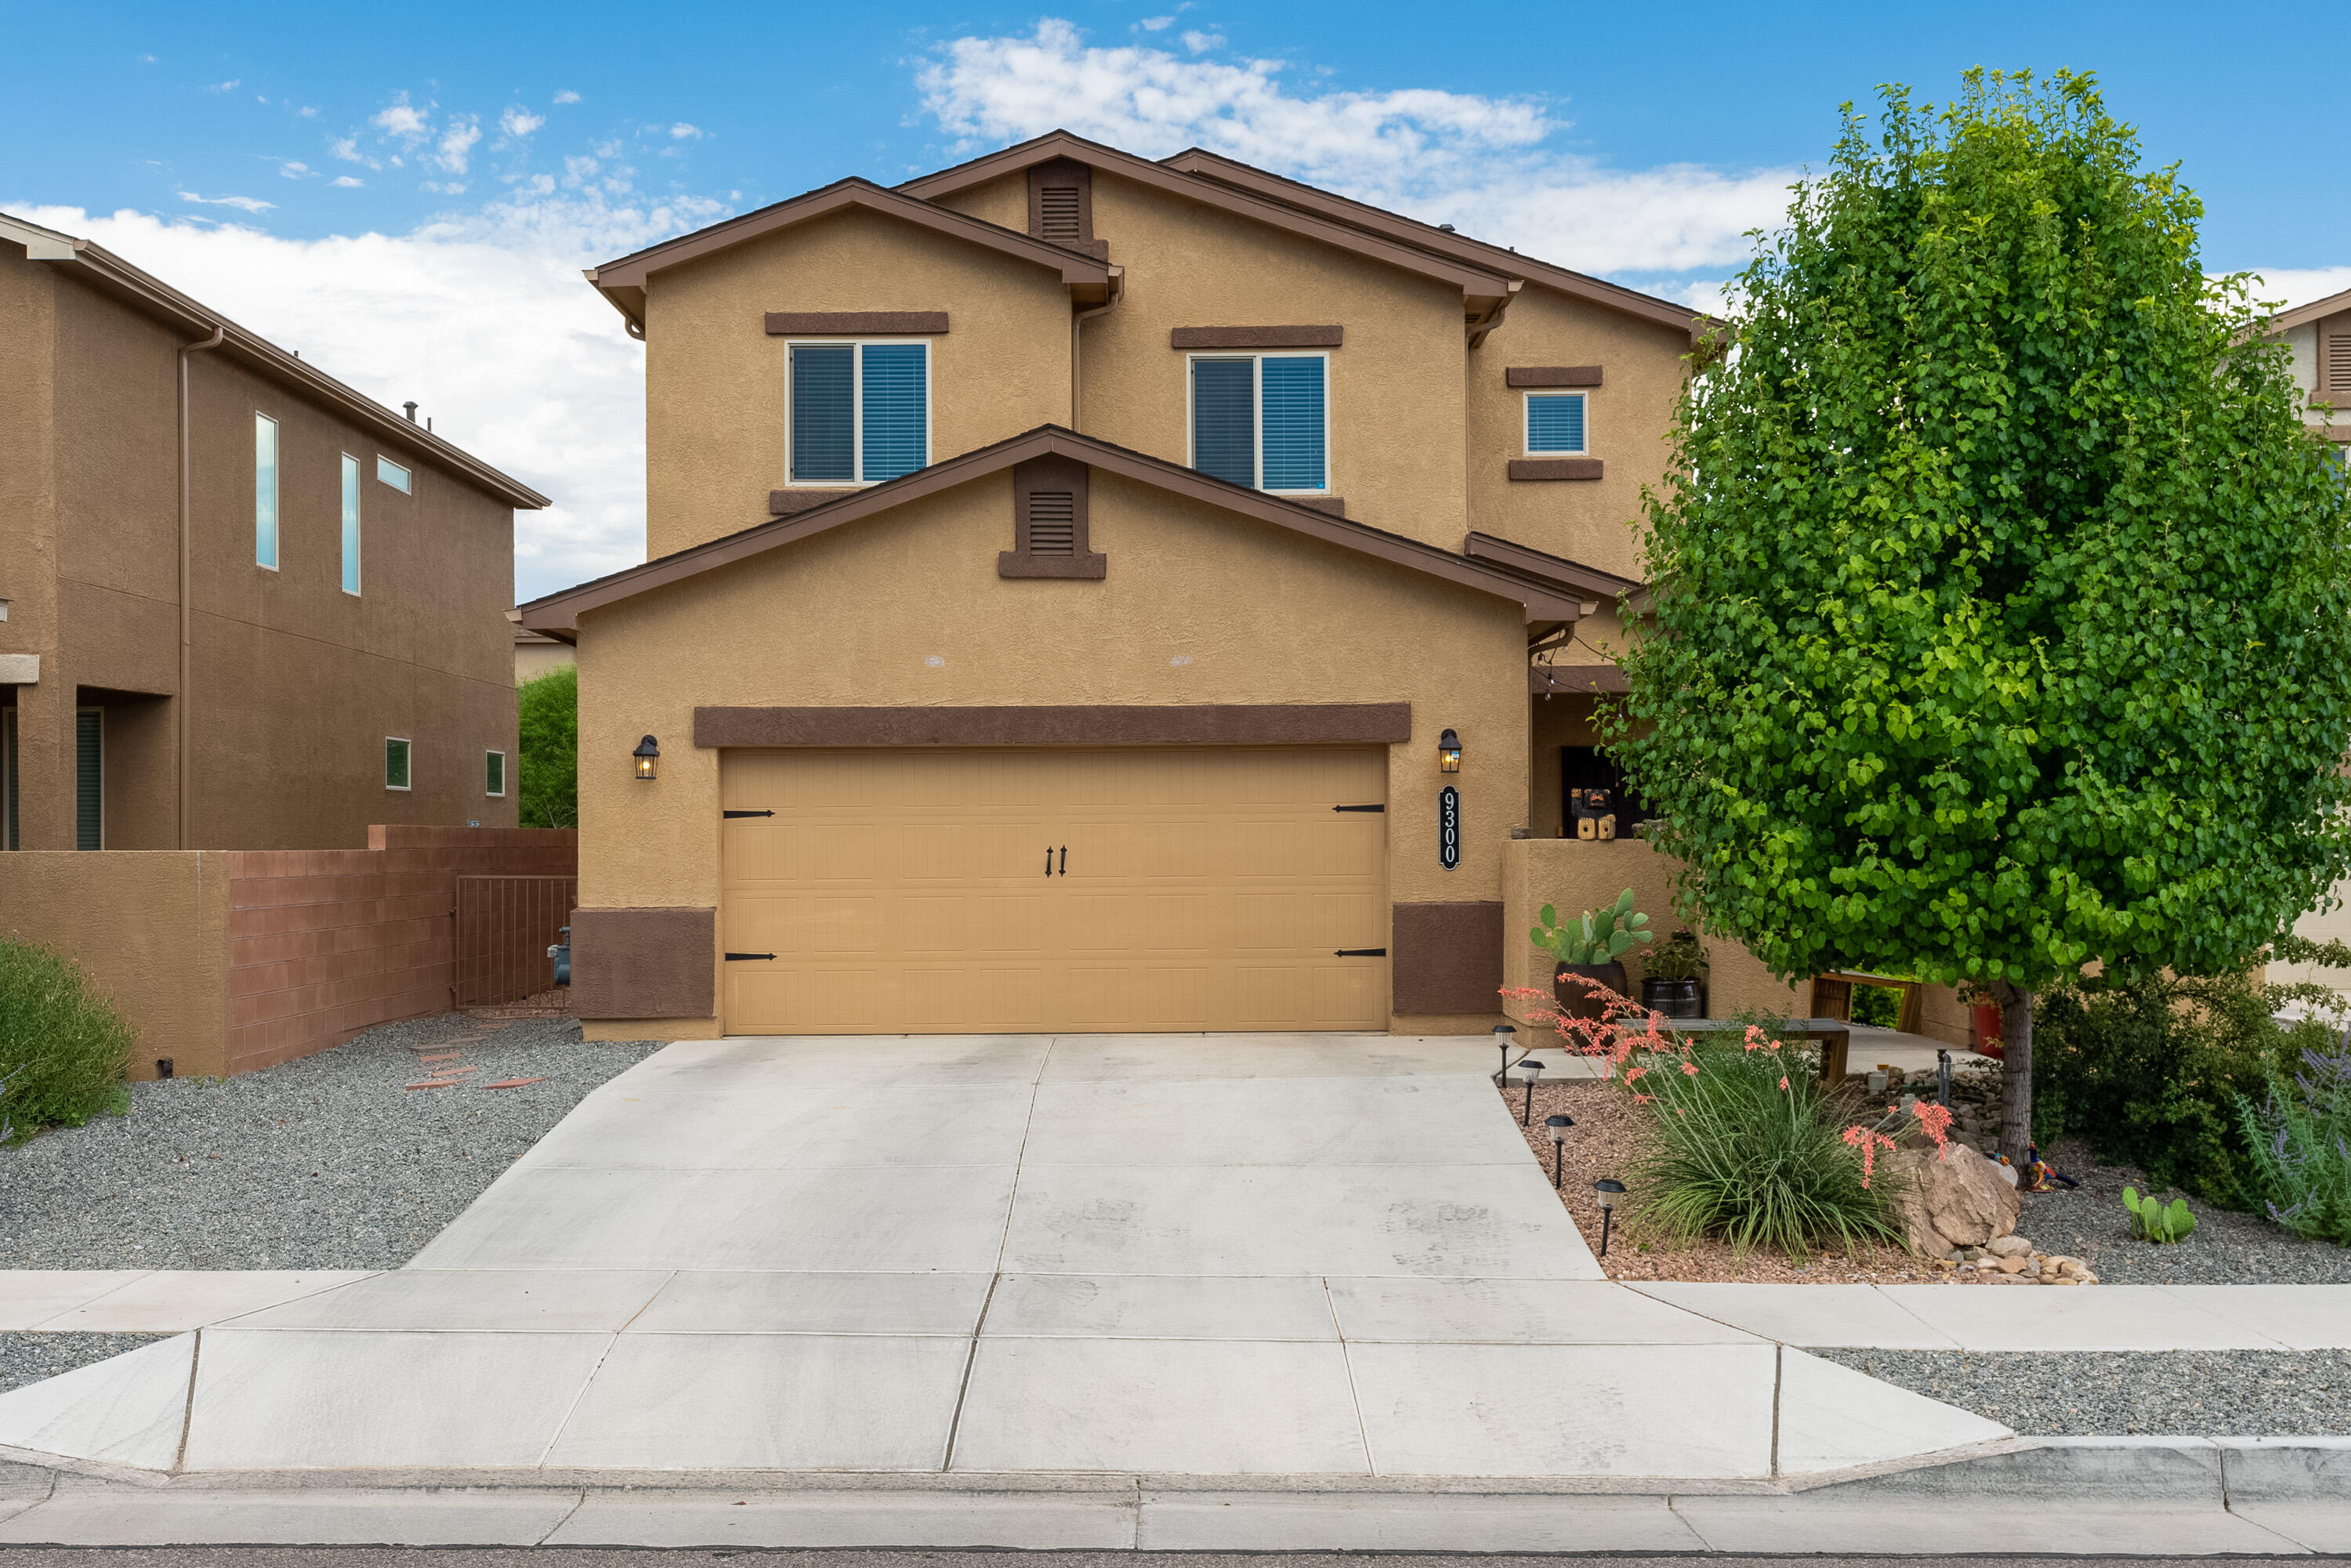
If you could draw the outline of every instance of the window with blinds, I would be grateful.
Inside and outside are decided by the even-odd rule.
[[[789,350],[789,480],[796,484],[872,484],[895,478],[928,465],[928,344],[920,342],[794,343]]]
[[[104,797],[104,747],[103,709],[91,707],[76,710],[76,850],[99,851],[105,847]]]
[[[1530,456],[1587,455],[1586,394],[1580,392],[1529,392],[1525,397],[1526,411],[1525,452]]]
[[[1197,471],[1237,484],[1275,492],[1320,492],[1327,489],[1327,355],[1270,355],[1196,357],[1191,361],[1192,466]]]

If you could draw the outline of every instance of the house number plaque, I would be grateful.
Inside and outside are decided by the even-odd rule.
[[[1440,863],[1447,870],[1458,868],[1460,857],[1459,797],[1457,789],[1447,784],[1441,791],[1439,800],[1440,824]]]

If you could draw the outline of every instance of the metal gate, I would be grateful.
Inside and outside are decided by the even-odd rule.
[[[455,1003],[459,1008],[499,1005],[517,1001],[553,987],[553,963],[546,949],[559,941],[577,901],[577,876],[464,875],[457,877],[455,918]]]

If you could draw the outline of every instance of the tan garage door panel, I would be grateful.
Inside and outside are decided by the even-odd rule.
[[[1304,748],[726,752],[721,772],[724,808],[777,813],[725,821],[722,939],[726,949],[777,956],[726,964],[726,1027],[734,1033],[1175,1030],[1384,1028],[1388,967],[1381,957],[1335,957],[1337,948],[1385,946],[1384,817],[1331,809],[1384,800],[1384,749]]]

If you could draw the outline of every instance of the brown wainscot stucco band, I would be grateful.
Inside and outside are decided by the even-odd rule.
[[[1398,744],[1412,738],[1411,704],[1381,704],[1004,706],[698,706],[695,711],[695,743],[701,747],[798,747],[1181,745]]]
[[[1503,982],[1503,904],[1498,901],[1449,903],[1401,903],[1394,904],[1391,945],[1392,1013],[1400,1016],[1455,1015],[1500,1011],[1499,988]]]
[[[1510,461],[1508,476],[1512,481],[1597,480],[1604,476],[1603,460],[1595,458],[1565,458],[1562,459],[1515,459]]]
[[[937,335],[950,331],[947,311],[867,311],[863,312],[767,312],[764,319],[767,335],[836,335],[857,336]]]
[[[1603,384],[1603,366],[1593,365],[1568,367],[1506,367],[1506,385],[1511,388],[1566,388],[1596,387]]]
[[[1171,348],[1177,350],[1214,350],[1336,348],[1343,346],[1343,329],[1339,324],[1244,327],[1182,327],[1171,329]]]
[[[593,1019],[708,1018],[716,1015],[714,965],[717,911],[708,907],[583,907],[574,911],[570,919],[573,962],[572,1006],[579,1017]]]

